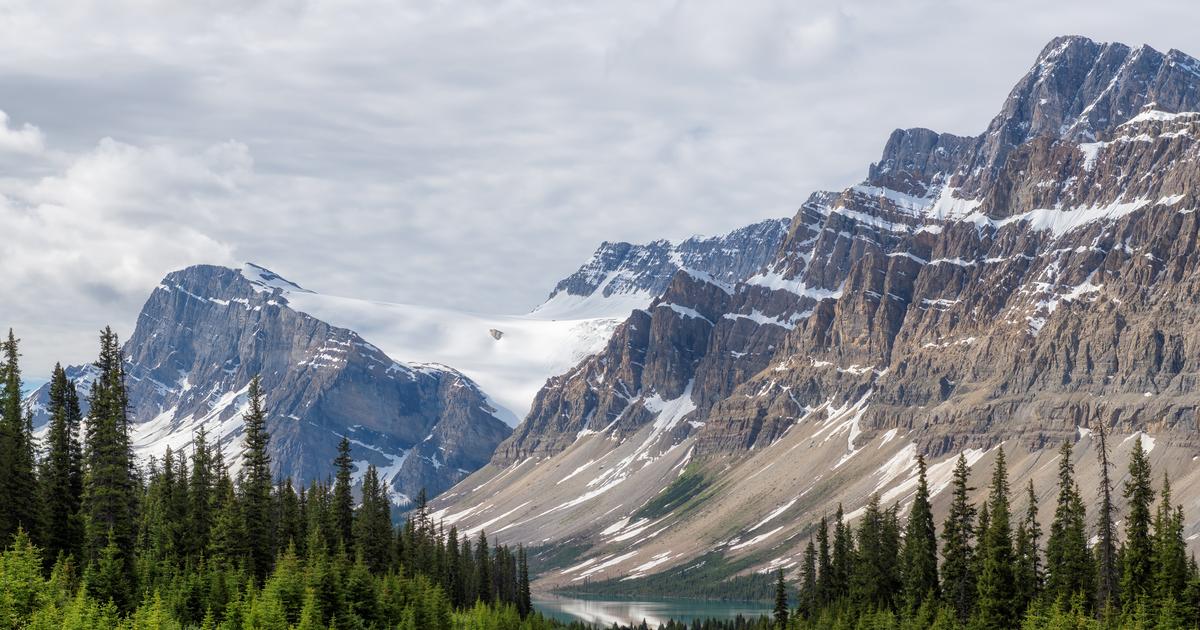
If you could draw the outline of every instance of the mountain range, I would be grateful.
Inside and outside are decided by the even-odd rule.
[[[915,490],[918,454],[927,458],[936,512],[944,513],[953,460],[964,453],[981,499],[990,463],[1002,445],[1014,488],[1033,480],[1044,520],[1053,512],[1057,446],[1072,440],[1080,485],[1093,488],[1098,474],[1093,430],[1102,425],[1113,435],[1113,461],[1120,471],[1137,436],[1186,505],[1186,523],[1200,522],[1198,405],[1200,290],[1200,62],[1185,54],[1069,36],[1049,42],[979,136],[960,136],[919,128],[895,130],[861,182],[838,191],[814,191],[791,218],[759,222],[722,236],[640,244],[606,242],[528,315],[493,315],[339,297],[310,291],[262,267],[194,266],[169,274],[151,294],[125,347],[135,445],[144,457],[187,446],[200,426],[221,441],[228,460],[236,463],[246,387],[255,373],[265,382],[274,471],[303,480],[327,476],[339,437],[352,440],[358,475],[369,461],[379,466],[398,506],[423,488],[435,495],[435,519],[462,532],[535,548],[541,586],[666,593],[697,576],[718,580],[781,568],[794,574],[817,521],[840,507],[854,521],[873,494],[905,511]],[[83,365],[67,372],[85,388],[92,371]],[[45,387],[32,396],[36,411],[44,408]]]
[[[559,284],[544,304],[528,315],[490,315],[423,306],[374,302],[327,295],[308,290],[261,266],[248,263],[237,269],[202,264],[168,274],[151,293],[124,348],[134,447],[142,459],[189,448],[195,432],[204,428],[210,442],[218,441],[232,470],[240,467],[241,432],[250,378],[260,374],[265,392],[274,472],[302,483],[330,476],[338,442],[343,436],[351,441],[356,480],[374,463],[397,506],[405,506],[422,489],[435,496],[487,462],[498,445],[526,413],[546,379],[602,349],[616,326],[635,308],[647,305],[682,264],[694,265],[731,278],[743,277],[764,264],[786,235],[787,219],[763,222],[720,237],[687,239],[676,245],[662,240],[647,244],[604,243],[581,270]],[[30,394],[37,431],[45,430],[49,385]],[[91,365],[67,367],[67,373],[85,395],[95,374]]]
[[[1083,488],[1095,487],[1097,468],[1093,429],[1100,424],[1113,433],[1113,460],[1120,471],[1137,436],[1183,498],[1189,524],[1200,517],[1197,425],[1200,295],[1197,210],[1200,194],[1200,62],[1184,53],[1062,36],[1048,43],[981,135],[964,137],[917,128],[895,130],[863,181],[840,191],[816,191],[801,205],[771,261],[741,281],[687,268],[675,273],[662,293],[619,325],[603,350],[546,383],[523,423],[499,446],[490,463],[438,499],[436,517],[463,530],[541,546],[542,586],[666,593],[701,574],[716,579],[782,568],[794,574],[817,521],[842,506],[852,522],[873,494],[905,511],[915,490],[917,455],[927,457],[936,511],[944,513],[953,460],[965,453],[981,500],[991,461],[1003,445],[1014,489],[1033,479],[1043,520],[1053,514],[1056,447],[1074,441],[1075,465]]]

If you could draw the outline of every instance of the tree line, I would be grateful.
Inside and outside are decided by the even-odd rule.
[[[422,490],[403,526],[394,528],[388,489],[371,464],[361,478],[361,501],[354,500],[349,441],[341,439],[333,478],[296,489],[290,479],[273,480],[263,391],[257,376],[249,383],[243,433],[245,444],[236,473],[232,475],[219,446],[201,429],[194,435],[189,453],[171,450],[141,466],[133,456],[123,358],[115,333],[103,330],[86,419],[80,408],[81,395],[60,365],[55,367],[49,386],[48,427],[40,445],[33,437],[31,410],[23,406],[18,342],[11,330],[0,351],[0,538],[8,548],[0,556],[0,627],[65,628],[343,628],[559,627],[532,612],[526,550],[492,543],[481,530],[474,539],[432,522]]]
[[[1074,475],[1071,443],[1064,443],[1058,453],[1057,503],[1048,531],[1039,526],[1037,493],[1031,480],[1025,489],[1027,508],[1014,515],[1003,447],[997,452],[986,501],[977,506],[970,501],[969,466],[961,453],[953,472],[950,508],[939,533],[934,524],[924,458],[917,457],[917,488],[906,523],[901,523],[899,505],[883,506],[877,493],[871,498],[856,528],[846,523],[840,505],[832,521],[822,517],[803,552],[795,608],[789,608],[789,591],[781,569],[777,574],[775,620],[776,628],[1019,628],[1032,630],[1056,628],[1196,628],[1200,622],[1200,570],[1185,546],[1183,508],[1173,502],[1169,480],[1164,473],[1157,493],[1147,453],[1139,435],[1132,448],[1127,478],[1119,490],[1124,502],[1123,536],[1119,535],[1106,434],[1102,427],[1095,430],[1100,470],[1095,523],[1088,527],[1084,499]]]

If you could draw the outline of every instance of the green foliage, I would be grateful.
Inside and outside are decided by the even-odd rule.
[[[969,502],[969,493],[974,489],[969,486],[969,469],[964,455],[960,454],[953,473],[951,505],[943,527],[942,593],[960,621],[964,621],[972,614],[976,593],[976,576],[972,535],[974,528],[975,507]]]
[[[679,476],[650,501],[633,513],[630,519],[655,519],[672,512],[690,502],[699,503],[692,499],[698,499],[712,484],[712,480],[706,476],[700,466],[694,463],[688,465]]]
[[[901,573],[903,580],[903,600],[907,611],[915,612],[928,600],[935,600],[941,596],[938,578],[937,544],[935,527],[926,476],[926,464],[923,456],[917,456],[918,482],[904,537],[901,560]]]

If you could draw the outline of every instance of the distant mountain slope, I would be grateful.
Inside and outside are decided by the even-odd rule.
[[[641,308],[666,290],[674,274],[684,268],[708,274],[724,282],[736,282],[752,276],[773,259],[788,230],[789,219],[774,219],[759,222],[722,235],[710,237],[694,236],[675,244],[663,239],[640,245],[623,242],[604,242],[580,269],[558,283],[546,302],[533,311],[536,316],[560,316],[593,311],[605,304],[619,304],[627,308],[618,315],[625,316],[633,308]]]
[[[222,444],[228,462],[237,468],[247,387],[252,376],[261,375],[265,391],[274,472],[305,481],[328,476],[340,436],[351,438],[358,475],[365,471],[366,462],[376,463],[399,504],[423,488],[436,494],[487,461],[495,446],[511,432],[475,382],[447,367],[397,362],[353,331],[333,325],[292,307],[288,296],[311,294],[265,269],[249,265],[243,270],[201,265],[168,274],[146,301],[134,332],[124,345],[135,451],[144,456],[161,456],[166,447],[186,448],[201,427]],[[67,370],[86,396],[92,375],[90,365]],[[45,408],[46,387],[32,395],[39,409]]]
[[[604,350],[546,385],[528,417],[487,466],[442,497],[438,516],[470,532],[482,528],[513,542],[571,546],[573,561],[542,577],[544,585],[663,575],[719,564],[726,574],[784,567],[794,572],[814,521],[843,503],[853,518],[873,491],[903,506],[911,499],[916,454],[929,457],[940,509],[952,459],[962,450],[979,472],[1004,443],[1014,489],[1033,478],[1041,491],[1043,517],[1052,514],[1053,446],[1074,439],[1081,486],[1091,487],[1096,462],[1088,429],[1101,422],[1114,433],[1119,466],[1137,434],[1145,436],[1157,470],[1169,472],[1193,524],[1200,520],[1200,472],[1192,463],[1200,453],[1200,341],[1194,333],[1200,313],[1200,63],[1185,54],[1063,37],[1049,43],[982,135],[967,138],[920,129],[896,130],[864,181],[839,192],[816,192],[801,206],[773,260],[744,282],[729,283],[705,274],[676,272],[662,296],[624,321]],[[986,488],[985,470],[972,485]]]

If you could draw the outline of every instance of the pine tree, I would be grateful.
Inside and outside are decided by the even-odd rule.
[[[344,435],[338,446],[338,454],[334,461],[335,475],[332,502],[335,541],[339,540],[343,543],[349,545],[353,543],[353,500],[351,484],[351,469],[353,464],[350,454],[350,443]]]
[[[1154,498],[1151,468],[1142,444],[1141,437],[1137,436],[1130,457],[1128,479],[1125,483],[1123,495],[1127,503],[1126,529],[1124,546],[1121,591],[1128,602],[1135,602],[1138,598],[1148,596],[1153,585],[1153,545],[1150,534],[1151,520],[1151,508]]]
[[[303,544],[305,540],[304,524],[301,511],[300,501],[294,489],[291,478],[287,477],[283,483],[277,486],[276,494],[277,530],[275,536],[278,551],[282,551],[290,545],[296,547],[298,551],[302,551],[299,546]],[[389,527],[389,538],[391,532]]]
[[[266,427],[266,412],[264,408],[264,398],[259,377],[255,376],[251,379],[248,392],[249,407],[243,416],[245,442],[240,489],[243,522],[242,526],[249,554],[247,559],[250,569],[260,583],[271,571],[274,550],[273,527],[271,519],[271,494],[272,484],[268,449],[269,437]]]
[[[852,575],[854,550],[851,530],[845,521],[842,506],[839,502],[835,516],[835,522],[831,563],[832,578],[831,582],[832,598],[837,599],[849,595],[850,587],[850,576]]]
[[[188,517],[189,539],[188,552],[192,557],[197,558],[204,554],[208,546],[213,517],[212,510],[215,476],[212,448],[219,448],[220,445],[208,446],[206,430],[201,426],[192,439],[192,469],[189,482],[188,501]]]
[[[1015,562],[1011,532],[1008,494],[1009,490],[1004,452],[1001,446],[996,458],[988,503],[990,520],[980,540],[979,553],[981,560],[981,569],[978,576],[978,594],[977,611],[978,619],[984,627],[1004,627],[1014,618],[1017,612],[1015,605],[1016,591],[1013,573]]]
[[[519,613],[523,619],[533,612],[531,597],[530,580],[527,553],[523,546],[518,548],[518,577],[519,583],[518,600],[517,605]]]
[[[0,541],[6,542],[19,528],[31,533],[36,543],[41,532],[39,500],[40,496],[36,474],[31,416],[22,407],[22,384],[19,365],[19,342],[10,328],[6,342],[0,343],[3,355],[3,365],[0,369],[3,385],[0,395],[0,505],[5,506],[0,511]]]
[[[104,567],[94,567],[104,574],[120,572],[120,579],[114,578],[108,582],[112,587],[133,589],[135,528],[139,488],[129,436],[127,413],[128,403],[124,380],[124,363],[116,334],[107,327],[101,334],[100,356],[95,364],[97,372],[90,395],[90,410],[88,415],[84,489],[81,508],[85,527],[85,552],[90,563],[105,562]],[[132,592],[106,592],[106,596],[111,598],[122,608],[132,604]]]
[[[928,599],[937,600],[940,596],[938,577],[937,542],[928,486],[926,464],[923,456],[918,455],[917,463],[918,473],[917,489],[909,516],[904,538],[902,557],[903,595],[907,612],[913,613]]]
[[[969,493],[974,490],[968,485],[970,471],[964,455],[960,454],[953,473],[951,505],[943,527],[942,570],[942,593],[960,621],[966,621],[972,613],[976,594],[976,582],[974,552],[971,540],[976,510],[969,500]]]
[[[776,628],[781,630],[786,629],[788,623],[789,613],[789,608],[787,591],[784,577],[783,568],[778,568],[775,589],[774,620]]]
[[[1033,602],[1040,592],[1043,580],[1041,563],[1039,553],[1039,540],[1041,536],[1041,530],[1038,520],[1038,502],[1032,478],[1027,485],[1027,504],[1025,516],[1018,526],[1015,542],[1016,564],[1015,569],[1016,599],[1015,610],[1024,610]]]
[[[1100,486],[1098,491],[1097,542],[1095,553],[1097,564],[1096,602],[1099,610],[1118,609],[1119,568],[1116,562],[1116,541],[1109,455],[1107,444],[1106,427],[1101,423],[1096,423],[1094,432],[1098,441],[1098,457],[1100,465]]]
[[[819,604],[823,606],[832,602],[834,598],[833,575],[828,522],[828,518],[823,515],[817,532],[818,552],[818,586],[816,590],[816,597]]]
[[[491,565],[489,554],[488,542],[485,534],[481,529],[476,543],[475,558],[476,578],[475,582],[478,600],[488,604],[493,601],[493,585]]]
[[[817,573],[817,552],[812,538],[810,538],[804,552],[801,569],[801,586],[799,592],[798,611],[805,616],[811,616],[817,611],[819,599],[818,597],[819,587]]]
[[[1182,515],[1182,507],[1177,508],[1171,504],[1172,496],[1168,477],[1164,472],[1162,489],[1154,523],[1152,567],[1154,571],[1153,592],[1160,603],[1169,599],[1177,602],[1182,601],[1189,576],[1186,543],[1184,539],[1184,527]]]
[[[79,556],[83,538],[80,516],[82,488],[82,475],[78,434],[81,416],[74,384],[68,380],[61,365],[55,364],[50,383],[48,412],[50,417],[47,439],[47,452],[40,474],[45,533],[43,539],[47,559],[52,562],[61,554]]]
[[[390,550],[393,531],[392,526],[389,499],[385,489],[380,482],[374,464],[369,464],[363,478],[362,491],[362,502],[354,521],[355,539],[370,571],[379,574],[387,571],[390,564]]]
[[[859,525],[858,536],[858,548],[852,572],[851,591],[852,599],[861,608],[892,609],[894,600],[900,589],[899,560],[899,530],[894,510],[881,507],[878,492],[870,499]]]
[[[1092,558],[1087,546],[1087,541],[1084,504],[1074,478],[1071,443],[1065,441],[1059,452],[1059,466],[1058,497],[1054,519],[1051,524],[1046,549],[1046,595],[1049,601],[1068,603],[1080,595],[1091,596],[1095,579]]]

